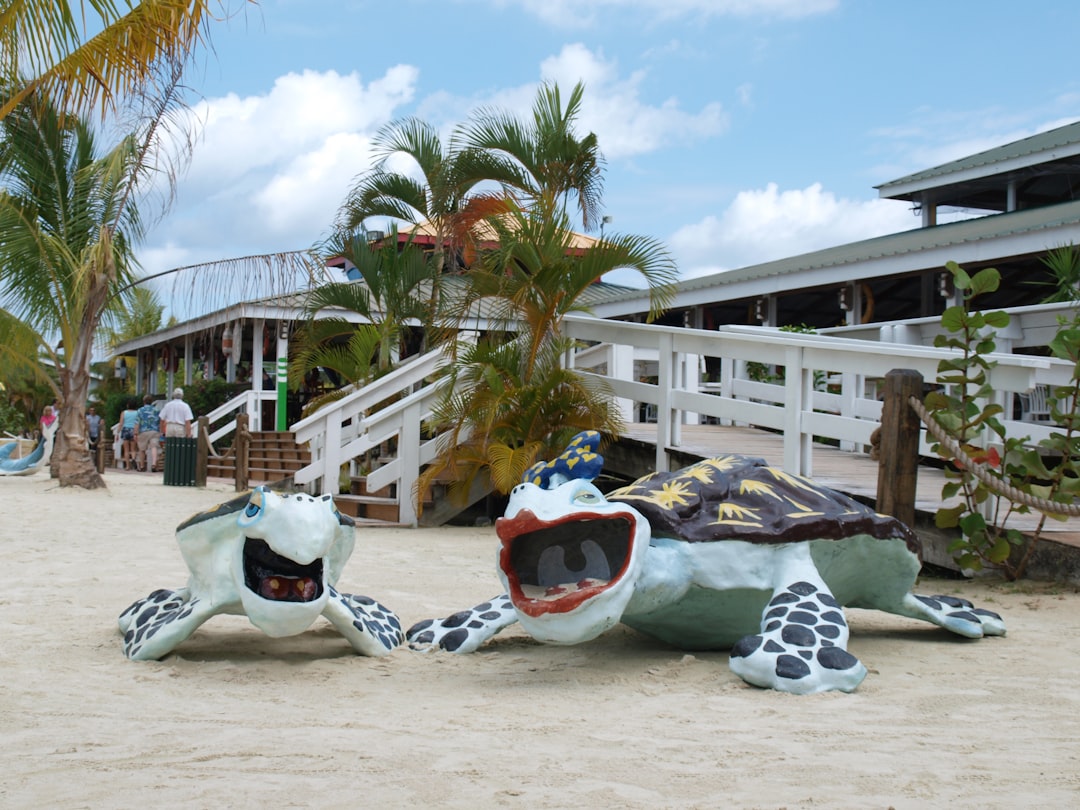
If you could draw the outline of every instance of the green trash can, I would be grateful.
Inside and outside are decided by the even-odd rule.
[[[164,475],[164,484],[174,486],[195,486],[197,451],[197,439],[193,438],[173,437],[166,437],[165,442]]]

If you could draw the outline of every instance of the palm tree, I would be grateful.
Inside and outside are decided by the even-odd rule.
[[[155,163],[154,156],[163,125],[177,97],[170,92],[163,96],[141,130],[122,139],[110,152],[100,155],[92,129],[82,119],[63,113],[46,97],[33,94],[0,122],[3,135],[0,147],[0,342],[0,352],[27,368],[38,366],[38,377],[51,386],[61,404],[61,419],[52,461],[61,484],[95,488],[104,486],[87,450],[85,413],[95,336],[106,308],[122,305],[137,267],[132,251],[142,235],[142,222],[136,202],[142,182]],[[57,371],[55,381],[42,372],[36,360],[43,353]]]
[[[105,0],[75,4],[65,0],[14,0],[0,14],[0,82],[11,93],[0,106],[0,120],[33,95],[41,93],[54,99],[58,108],[88,115],[94,110],[108,111],[115,108],[114,100],[135,94],[158,78],[158,65],[184,63],[197,45],[208,40],[209,24],[223,17],[209,13],[210,0],[145,0],[131,4]],[[84,39],[87,28],[98,33]]]
[[[151,334],[159,330],[162,326],[164,307],[156,293],[147,287],[135,286],[130,290],[130,296],[125,296],[126,306],[106,312],[103,319],[102,335],[104,343],[111,347],[138,337]]]
[[[1053,277],[1053,282],[1044,282],[1054,286],[1054,292],[1043,299],[1043,303],[1060,303],[1080,300],[1080,248],[1072,244],[1066,244],[1048,251],[1041,261]]]
[[[538,89],[530,121],[524,121],[507,112],[492,108],[481,109],[471,122],[460,130],[462,143],[468,148],[490,154],[501,169],[500,175],[504,186],[516,199],[519,206],[530,209],[539,218],[553,217],[566,210],[568,202],[576,201],[583,227],[589,231],[600,222],[603,191],[603,162],[596,135],[592,133],[580,138],[573,133],[584,95],[584,85],[580,82],[574,86],[564,108],[558,84],[544,84]]]
[[[452,305],[455,310],[466,313],[483,300],[493,329],[473,346],[467,344],[446,371],[447,392],[434,417],[433,424],[449,433],[441,456],[421,475],[420,490],[436,479],[450,478],[460,492],[467,492],[477,477],[486,471],[495,489],[506,494],[536,459],[557,455],[575,433],[588,428],[615,435],[621,429],[610,391],[599,387],[584,375],[562,366],[562,357],[574,346],[561,332],[566,314],[589,311],[585,301],[587,289],[607,272],[625,267],[639,272],[648,284],[652,314],[660,313],[670,300],[678,271],[663,245],[647,237],[617,235],[586,250],[573,249],[566,214],[538,217],[520,208],[488,221],[498,234],[498,245],[468,272],[464,296]]]
[[[387,124],[376,134],[373,143],[377,160],[373,168],[360,177],[338,212],[336,230],[346,233],[362,230],[366,221],[374,217],[385,217],[417,224],[428,223],[434,232],[433,245],[436,277],[444,271],[447,253],[467,248],[472,238],[470,226],[479,218],[501,208],[501,196],[476,190],[486,180],[505,179],[505,166],[484,150],[460,147],[454,135],[445,146],[435,127],[419,119],[407,118]],[[407,158],[412,168],[401,172],[391,168],[391,161]]]
[[[319,366],[330,369],[352,384],[363,383],[389,371],[399,358],[414,329],[430,327],[431,311],[427,294],[434,277],[433,262],[408,238],[400,247],[396,227],[388,235],[379,245],[371,245],[363,231],[334,235],[321,246],[320,253],[326,258],[345,258],[354,265],[360,277],[355,281],[325,284],[308,291],[305,306],[308,321],[297,334],[290,366],[290,378],[298,379]],[[359,314],[366,322],[358,325],[348,318],[337,316],[315,318],[328,309]],[[336,395],[312,402],[316,408]]]

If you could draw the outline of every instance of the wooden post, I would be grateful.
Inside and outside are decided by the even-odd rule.
[[[249,468],[249,454],[251,439],[251,435],[248,428],[249,418],[248,413],[239,413],[236,418],[236,426],[233,446],[235,462],[235,491],[240,492],[248,490]]]
[[[198,437],[195,472],[195,487],[206,487],[208,465],[209,441],[209,419],[205,416],[200,416],[197,421],[197,433]]]
[[[103,423],[99,432],[99,438],[94,450],[94,464],[99,474],[104,474],[105,470],[105,447],[107,431]]]
[[[896,517],[910,527],[914,527],[916,487],[919,456],[920,420],[907,401],[912,395],[921,399],[923,394],[923,377],[919,372],[908,369],[896,369],[887,373],[885,380],[880,436],[879,466],[876,508],[878,512]]]

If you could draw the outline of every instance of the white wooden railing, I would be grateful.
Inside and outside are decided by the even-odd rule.
[[[233,433],[236,427],[236,415],[240,413],[247,413],[249,417],[249,431],[261,431],[261,402],[266,401],[274,401],[277,394],[273,391],[261,391],[245,390],[206,415],[209,421],[209,438],[211,445],[222,438]]]
[[[434,351],[408,360],[392,372],[359,389],[352,389],[341,399],[327,405],[292,426],[298,444],[309,443],[311,462],[294,474],[296,485],[305,485],[320,493],[336,493],[341,467],[365,453],[391,440],[396,440],[397,450],[395,458],[387,464],[367,473],[368,491],[376,491],[390,484],[397,484],[400,521],[414,525],[417,521],[416,507],[412,494],[420,470],[434,458],[437,452],[437,440],[422,441],[421,426],[430,415],[437,396],[437,387],[430,384],[433,376],[447,361],[442,351]]]
[[[750,424],[783,432],[785,471],[812,476],[810,448],[815,437],[838,440],[842,448],[861,449],[868,445],[882,413],[876,383],[894,368],[914,369],[933,382],[939,360],[955,355],[948,350],[788,332],[759,327],[723,327],[714,331],[647,325],[574,316],[565,320],[565,333],[583,343],[565,362],[606,382],[627,419],[633,420],[640,402],[656,407],[656,468],[668,469],[668,450],[680,448],[681,426],[709,418],[724,424]],[[439,393],[431,379],[447,360],[440,351],[416,359],[293,425],[298,444],[309,444],[313,461],[295,474],[295,482],[319,492],[336,492],[340,468],[368,451],[395,438],[398,452],[391,462],[368,473],[369,491],[396,483],[402,523],[417,524],[413,492],[419,472],[439,452],[439,438],[424,438],[421,429]],[[1063,385],[1069,379],[1070,365],[1048,358],[999,354],[989,376],[997,401],[1011,404],[1012,397],[1039,384]],[[784,380],[778,383],[758,382],[746,378],[747,362],[784,367]],[[1034,442],[1050,434],[1047,426],[1003,420],[1011,435],[1032,435]],[[655,363],[656,382],[634,379],[634,366],[639,362]],[[718,360],[721,371],[718,382],[701,380],[706,357]]]

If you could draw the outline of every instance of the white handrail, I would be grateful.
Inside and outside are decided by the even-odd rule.
[[[701,330],[629,323],[574,315],[564,320],[564,334],[581,342],[581,348],[565,361],[604,384],[624,405],[623,414],[632,414],[631,402],[656,405],[656,469],[668,469],[668,451],[681,447],[681,425],[703,417],[726,423],[746,423],[778,430],[784,435],[784,470],[811,476],[811,449],[815,436],[838,440],[843,448],[858,449],[868,445],[882,413],[873,383],[894,368],[916,369],[932,384],[940,359],[957,356],[950,350],[746,327]],[[395,437],[398,456],[367,476],[372,491],[396,482],[401,522],[416,525],[415,484],[421,469],[435,457],[441,438],[424,438],[421,429],[442,389],[429,383],[448,360],[440,350],[421,356],[294,424],[298,444],[309,443],[312,461],[294,475],[297,484],[314,486],[321,492],[336,492],[339,470],[357,456]],[[1040,384],[1064,384],[1070,377],[1070,364],[1048,358],[998,353],[988,378],[1000,401]],[[783,382],[761,382],[748,379],[744,369],[747,362],[785,367]],[[1003,419],[1013,435],[1029,434],[1036,440],[1052,428]],[[656,382],[633,379],[633,361],[643,359],[657,366]],[[719,360],[722,370],[720,382],[702,382],[704,358]],[[834,390],[820,390],[823,379]]]
[[[616,397],[657,406],[657,469],[667,469],[668,450],[680,447],[680,425],[699,415],[730,423],[752,424],[784,432],[784,469],[797,474],[812,475],[810,448],[816,435],[841,441],[841,446],[867,445],[880,417],[880,403],[853,389],[896,368],[915,369],[931,384],[936,378],[939,361],[957,355],[952,350],[789,332],[760,327],[725,326],[714,331],[630,323],[582,316],[568,316],[563,323],[566,336],[590,343],[633,347],[635,353],[654,358],[658,368],[657,383],[621,378],[605,372],[592,372],[607,383]],[[997,353],[990,358],[997,364],[988,373],[990,384],[1004,403],[1011,392],[1022,393],[1041,383],[1064,385],[1071,375],[1071,364],[1049,358]],[[783,384],[754,382],[732,371],[732,364],[750,362],[785,367]],[[690,377],[679,371],[699,366],[704,357],[719,359],[726,366],[720,386],[702,384],[698,376]],[[815,390],[814,373],[837,375],[842,383],[839,395]],[[1050,429],[1005,419],[1006,428],[1016,435],[1028,434],[1036,441]],[[611,358],[593,345],[579,354],[585,359]]]
[[[260,431],[261,407],[261,402],[276,399],[276,393],[272,391],[261,391],[245,390],[223,404],[206,415],[211,426],[225,417],[232,417],[229,421],[210,433],[209,438],[211,444],[234,432],[236,427],[236,414],[245,412],[249,414],[252,420],[249,429],[253,431]]]

